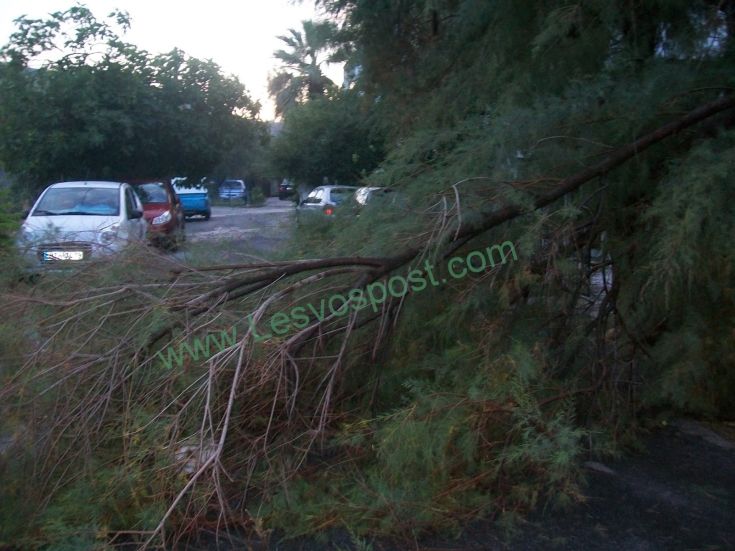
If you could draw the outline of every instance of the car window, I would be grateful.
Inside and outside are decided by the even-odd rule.
[[[146,184],[135,185],[135,190],[143,203],[169,203],[169,198],[166,190],[164,184],[160,183],[146,183]]]
[[[130,190],[134,203],[134,208],[142,213],[144,209],[143,205],[139,197],[135,192],[134,194],[134,190]]]
[[[135,201],[133,197],[132,189],[126,187],[126,194],[125,192],[126,202],[126,213],[128,219],[132,219],[133,212],[137,209]]]
[[[331,190],[330,195],[330,200],[336,204],[341,204],[347,199],[354,195],[355,190],[351,189],[341,188],[336,188]]]
[[[310,193],[306,196],[308,197],[312,197],[316,198],[321,197],[323,193],[323,189],[321,188],[316,188],[309,192]]]
[[[32,214],[32,216],[75,215],[115,216],[119,214],[119,188],[69,187],[48,189]]]
[[[384,201],[388,199],[392,198],[393,189],[377,189],[370,192],[367,198],[368,202],[380,201]]]
[[[362,205],[366,203],[369,191],[369,188],[360,188],[355,192],[355,196],[354,197],[355,201]]]
[[[242,182],[234,181],[226,181],[221,185],[225,189],[231,189],[240,190],[244,189],[244,185]]]

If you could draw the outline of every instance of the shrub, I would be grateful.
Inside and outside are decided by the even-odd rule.
[[[249,202],[249,206],[261,206],[266,202],[266,198],[262,191],[259,187],[255,187],[250,191]]]

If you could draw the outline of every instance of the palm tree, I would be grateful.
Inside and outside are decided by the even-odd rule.
[[[280,115],[294,105],[323,95],[336,84],[324,75],[321,68],[322,64],[331,60],[330,54],[333,53],[337,28],[334,23],[327,21],[318,22],[312,21],[302,21],[303,32],[289,28],[289,34],[277,37],[289,47],[288,51],[281,49],[273,53],[274,57],[281,61],[282,69],[269,79],[268,89],[276,104],[276,115]]]

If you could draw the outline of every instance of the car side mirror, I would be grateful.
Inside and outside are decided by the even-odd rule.
[[[130,219],[139,219],[143,217],[143,211],[137,209],[133,209],[130,215]]]
[[[23,211],[21,218],[24,220],[29,216],[30,210],[31,209],[25,209],[27,210]]]

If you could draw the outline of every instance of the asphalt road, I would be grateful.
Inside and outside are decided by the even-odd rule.
[[[268,198],[265,205],[261,207],[212,207],[212,214],[209,221],[197,216],[186,220],[186,246],[175,255],[183,260],[192,254],[200,254],[204,252],[215,254],[219,251],[223,261],[232,261],[241,253],[252,253],[275,251],[287,238],[294,218],[294,202],[286,200],[282,201],[277,198]]]

